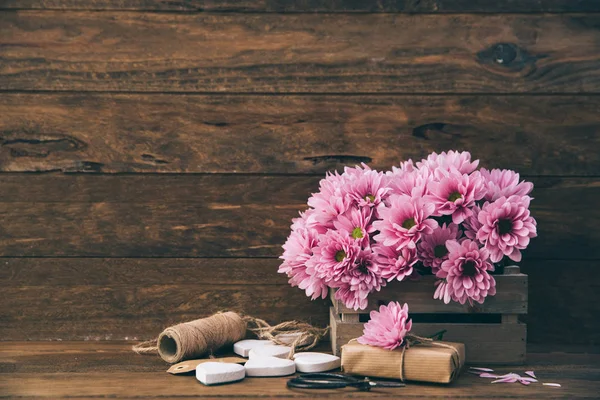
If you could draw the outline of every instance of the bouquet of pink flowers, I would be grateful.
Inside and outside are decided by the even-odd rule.
[[[309,208],[293,221],[290,235],[284,245],[283,262],[278,271],[290,277],[289,283],[302,289],[313,299],[327,296],[329,288],[336,288],[335,297],[354,310],[366,308],[368,294],[379,290],[392,280],[418,279],[420,275],[429,273],[438,277],[434,297],[445,302],[482,303],[487,296],[496,294],[493,271],[507,260],[521,261],[521,252],[536,235],[536,222],[529,212],[533,183],[520,181],[519,174],[511,170],[477,169],[479,160],[472,161],[470,153],[450,151],[431,155],[417,163],[409,160],[385,173],[373,170],[366,166],[345,169],[343,173],[329,173],[320,183],[320,190],[308,199]]]

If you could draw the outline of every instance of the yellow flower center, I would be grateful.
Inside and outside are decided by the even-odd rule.
[[[449,201],[454,202],[459,199],[462,198],[462,195],[458,192],[455,191],[450,194],[448,198]]]
[[[357,228],[354,228],[351,234],[351,237],[355,239],[360,239],[364,237],[362,230],[360,227],[355,227]]]
[[[415,219],[413,218],[411,218],[406,220],[402,223],[402,227],[408,230],[416,225]]]

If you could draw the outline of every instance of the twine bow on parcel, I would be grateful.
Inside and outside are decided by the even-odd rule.
[[[408,333],[405,337],[406,344],[402,346],[402,350],[400,358],[400,380],[404,383],[404,359],[405,351],[411,346],[416,346],[420,345],[441,347],[450,349],[453,351],[453,355],[452,359],[456,362],[460,359],[460,354],[456,348],[448,344],[441,342],[435,340],[431,338],[423,337]]]
[[[234,312],[224,312],[215,314],[209,317],[175,325],[167,328],[155,339],[132,346],[132,350],[139,354],[154,354],[158,353],[163,360],[169,363],[176,363],[181,361],[200,357],[207,354],[212,358],[217,350],[245,338],[248,330],[252,331],[261,339],[268,339],[277,344],[291,346],[290,359],[297,349],[309,349],[315,346],[326,333],[327,329],[316,328],[309,324],[295,321],[289,321],[273,326],[261,319],[247,316],[243,317]],[[256,326],[248,328],[248,324],[252,324]]]

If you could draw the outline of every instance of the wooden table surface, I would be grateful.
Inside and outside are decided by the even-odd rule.
[[[4,342],[0,348],[0,397],[61,399],[66,398],[88,399],[95,398],[176,398],[195,397],[199,398],[286,397],[309,398],[321,397],[334,398],[350,397],[407,398],[433,398],[437,397],[478,399],[503,398],[533,399],[576,398],[597,398],[600,391],[600,354],[596,351],[575,353],[553,352],[540,348],[528,354],[528,365],[519,367],[498,367],[495,371],[522,373],[527,370],[534,370],[541,382],[556,382],[562,384],[561,388],[546,387],[539,384],[533,384],[527,387],[520,384],[492,384],[489,380],[465,373],[451,386],[418,384],[410,383],[404,388],[398,389],[375,390],[369,393],[352,390],[290,390],[286,388],[286,378],[249,378],[239,383],[212,387],[206,387],[196,381],[193,375],[175,376],[166,373],[167,365],[158,357],[137,355],[130,351],[131,342],[90,342]]]

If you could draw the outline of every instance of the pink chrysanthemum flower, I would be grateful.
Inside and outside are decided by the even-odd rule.
[[[377,264],[379,264],[380,275],[389,282],[395,279],[402,282],[405,278],[412,278],[418,276],[417,272],[413,267],[418,260],[415,248],[405,247],[399,250],[397,250],[391,247],[378,244],[373,246],[373,250]]]
[[[520,196],[514,195],[507,198],[503,196],[491,203],[486,203],[479,214],[478,219],[482,225],[477,234],[477,239],[490,251],[492,262],[499,262],[506,255],[512,260],[518,262],[522,259],[520,250],[524,249],[528,246],[530,239],[537,236],[536,220],[530,216],[529,206],[531,198],[528,196]]]
[[[447,152],[441,152],[439,155],[433,151],[427,158],[422,160],[416,164],[419,169],[426,168],[432,171],[437,170],[441,170],[450,171],[456,169],[462,174],[469,174],[474,171],[475,171],[479,163],[479,160],[471,161],[471,154],[468,152],[460,152],[451,150]]]
[[[338,216],[334,223],[335,229],[348,232],[351,237],[359,242],[364,249],[370,246],[370,234],[374,232],[374,229],[371,223],[372,221],[373,209],[369,207],[362,207],[360,208],[352,208],[344,214]]]
[[[509,197],[513,195],[524,196],[529,194],[533,189],[533,183],[525,181],[519,182],[520,175],[514,171],[508,170],[493,169],[489,171],[483,167],[480,171],[487,190],[485,197],[486,200],[490,201],[494,201],[501,197]]]
[[[314,209],[314,214],[312,218],[319,226],[322,230],[333,229],[333,220],[339,215],[344,213],[349,209],[351,201],[344,194],[342,190],[345,183],[343,176],[336,172],[327,174],[326,178],[320,181],[320,185],[319,192],[313,194],[308,200],[308,205]]]
[[[360,167],[352,168],[345,167],[345,174],[348,178],[346,187],[342,190],[348,197],[360,207],[377,207],[388,195],[390,189],[387,185],[387,180],[384,173],[369,169],[365,164],[363,170]]]
[[[431,180],[431,176],[430,171],[426,169],[420,170],[405,171],[396,168],[392,172],[388,172],[386,175],[391,193],[400,195],[404,194],[413,197],[423,197],[428,194],[428,184]]]
[[[461,236],[457,225],[452,223],[447,225],[445,224],[433,230],[432,235],[423,235],[421,240],[417,246],[419,257],[425,267],[431,267],[433,275],[437,272],[441,266],[442,262],[448,259],[448,250],[445,245],[447,240],[457,240]]]
[[[280,258],[284,260],[277,272],[284,273],[290,278],[289,283],[293,286],[297,286],[305,291],[313,300],[319,297],[326,298],[328,289],[324,282],[313,274],[307,272],[307,263],[311,258],[313,254],[313,249],[317,244],[317,232],[301,226],[301,222],[295,220],[294,223],[298,226],[291,233],[286,242],[283,246],[284,252]],[[297,220],[304,220],[304,218],[300,218]]]
[[[412,327],[412,322],[409,318],[408,311],[408,304],[402,306],[397,302],[392,302],[387,305],[380,306],[379,311],[371,311],[370,315],[370,319],[364,326],[363,335],[356,340],[360,343],[366,345],[381,347],[389,350],[393,350],[403,345],[406,336]]]
[[[428,218],[435,210],[435,206],[431,203],[422,198],[414,198],[404,195],[392,195],[388,200],[389,206],[382,205],[378,209],[379,217],[383,220],[375,221],[372,226],[381,233],[374,237],[376,241],[381,243],[385,246],[391,246],[395,249],[400,249],[404,247],[415,248],[421,236],[431,234],[438,225],[436,221]]]
[[[457,173],[456,171],[444,174],[439,182],[431,182],[429,186],[432,200],[436,207],[437,215],[451,215],[454,223],[459,224],[461,223],[472,214],[471,208],[475,205],[475,201],[483,198],[486,192],[483,182],[479,173],[475,172],[470,175]]]
[[[464,230],[464,233],[467,238],[473,240],[477,240],[476,236],[479,229],[481,228],[482,224],[479,222],[478,217],[481,210],[479,206],[475,205],[472,209],[472,214],[463,221],[462,226]]]
[[[355,259],[354,264],[347,269],[339,278],[337,281],[331,283],[331,286],[339,288],[336,292],[335,297],[343,302],[348,308],[352,308],[356,310],[366,308],[368,304],[367,298],[368,294],[374,291],[379,291],[385,283],[381,276],[378,265],[374,260],[372,252],[368,251],[361,251]]]
[[[474,301],[482,304],[487,295],[495,295],[496,291],[494,278],[487,271],[493,271],[494,267],[489,261],[489,252],[484,248],[480,249],[478,243],[467,239],[461,242],[450,240],[446,242],[446,246],[449,252],[447,260],[443,262],[441,267],[435,275],[439,278],[445,278],[447,285],[441,288],[438,286],[439,292],[448,291],[445,293],[441,293],[446,305],[450,299],[464,305],[467,300],[471,305]],[[436,290],[436,294],[439,298],[440,293]]]
[[[307,263],[307,270],[309,274],[314,274],[331,287],[334,287],[348,270],[354,266],[355,261],[361,250],[360,244],[350,236],[349,232],[345,231],[341,231],[329,230],[326,234],[320,235],[317,246],[313,248],[313,256]]]

